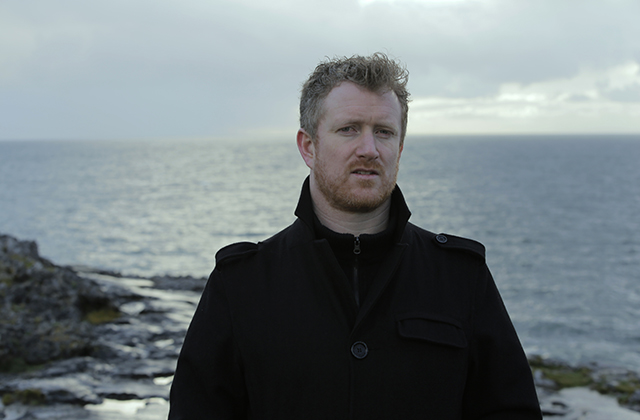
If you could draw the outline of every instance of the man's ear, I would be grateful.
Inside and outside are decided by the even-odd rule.
[[[300,153],[307,166],[311,169],[313,169],[315,156],[316,152],[315,149],[315,145],[311,137],[305,130],[301,128],[297,134],[297,145]]]

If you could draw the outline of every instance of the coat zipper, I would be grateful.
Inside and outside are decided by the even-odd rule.
[[[358,278],[358,256],[361,252],[360,244],[360,240],[359,236],[355,236],[354,241],[354,247],[353,252],[355,255],[353,267],[353,284],[354,294],[357,306],[360,307],[359,279]]]

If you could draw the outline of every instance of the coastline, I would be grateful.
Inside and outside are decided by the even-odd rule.
[[[154,419],[166,417],[171,380],[184,335],[206,282],[206,278],[158,276],[145,278],[82,267],[62,267],[40,257],[35,243],[0,234],[0,296],[4,301],[0,333],[3,338],[3,348],[0,352],[0,413],[5,419],[38,418],[58,419]],[[545,418],[578,419],[640,419],[640,379],[637,373],[620,367],[591,364],[587,366],[572,366],[561,361],[531,356],[530,361]],[[12,338],[11,345],[5,345],[6,338]],[[61,300],[66,304],[56,306]]]

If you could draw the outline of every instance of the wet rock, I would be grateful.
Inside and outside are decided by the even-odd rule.
[[[548,416],[562,416],[563,405],[569,408],[572,404],[563,400],[561,396],[565,390],[581,388],[596,392],[600,395],[608,396],[622,407],[635,411],[640,412],[640,405],[637,399],[640,395],[640,376],[635,372],[616,366],[607,366],[596,363],[575,366],[558,360],[533,356],[529,360],[543,410]],[[588,394],[583,393],[579,396],[585,402],[588,398]]]
[[[186,290],[200,292],[203,290],[206,282],[206,278],[195,278],[191,276],[176,277],[166,276],[155,276],[150,278],[158,288],[165,290]]]
[[[3,344],[0,357],[9,368],[0,372],[0,395],[6,403],[0,403],[0,418],[98,419],[155,418],[167,417],[169,391],[176,362],[187,327],[207,279],[159,277],[155,280],[136,277],[127,277],[117,273],[56,266],[38,255],[35,243],[0,235],[0,300],[2,304],[0,315],[0,338]],[[5,338],[10,338],[11,344],[5,347]]]
[[[28,411],[28,407],[18,404],[12,405],[14,406],[4,408],[4,407],[0,406],[0,408],[3,408],[4,414],[4,420],[19,420],[25,417]]]
[[[167,387],[160,387],[155,384],[153,380],[117,380],[104,383],[97,387],[96,390],[100,395],[107,399],[126,401],[133,400],[142,400],[152,398],[162,398],[168,401],[169,395],[169,391]]]
[[[540,369],[536,369],[533,371],[533,375],[535,386],[538,388],[549,390],[557,390],[558,386],[556,382],[544,376],[544,373]]]
[[[538,393],[539,395],[540,405],[543,416],[548,417],[562,417],[567,415],[571,412],[571,408],[568,401],[564,400],[555,392],[551,393],[539,392]]]
[[[109,296],[103,292],[96,282],[81,278],[68,268],[58,267],[38,255],[36,243],[29,241],[21,241],[6,235],[0,235],[0,329],[0,339],[3,344],[0,350],[0,371],[12,371],[21,370],[53,360],[91,354],[93,350],[95,338],[89,321],[96,318],[98,323],[104,320],[96,317],[96,314],[113,318],[119,315]]]
[[[23,400],[19,402],[35,405],[42,405],[46,403],[63,403],[83,405],[88,403],[95,404],[102,402],[102,400],[93,390],[99,383],[89,375],[80,373],[75,373],[71,375],[63,377],[15,379],[2,385],[2,390],[5,395],[14,395],[18,397],[26,392],[41,396],[41,398],[33,398],[27,401]]]

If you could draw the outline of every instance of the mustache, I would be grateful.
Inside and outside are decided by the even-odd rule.
[[[358,163],[350,165],[349,170],[350,173],[361,172],[368,172],[373,173],[377,175],[384,173],[384,169],[381,165],[377,164],[367,164]]]

